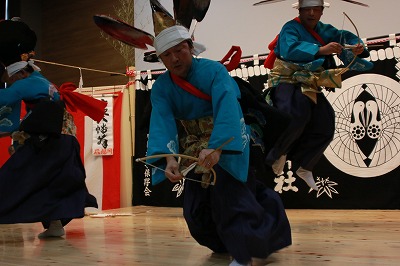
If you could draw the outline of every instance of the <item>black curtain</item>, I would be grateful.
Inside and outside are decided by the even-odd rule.
[[[167,180],[155,186],[151,185],[151,167],[139,162],[134,161],[133,166],[133,199],[132,204],[133,206],[140,205],[157,206],[174,207],[182,206],[182,194],[180,193],[181,183],[173,184]],[[147,137],[149,126],[151,108],[150,101],[150,94],[151,90],[149,88],[151,80],[145,78],[140,81],[144,89],[136,90],[135,113],[136,111],[135,142],[135,153],[134,160],[146,156],[147,146]],[[157,76],[153,76],[154,80],[158,77]]]

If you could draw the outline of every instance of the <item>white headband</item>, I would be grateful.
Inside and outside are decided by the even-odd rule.
[[[297,9],[305,7],[312,7],[319,6],[328,7],[331,5],[323,0],[298,0],[298,2],[293,4],[292,5],[293,8],[297,8]]]
[[[158,34],[155,38],[153,44],[156,51],[157,56],[158,56],[167,50],[180,43],[186,40],[191,40],[191,37],[187,29],[183,26],[179,25],[176,25],[165,29]],[[196,56],[205,51],[206,49],[204,45],[194,42],[193,41],[194,53]]]
[[[35,63],[31,60],[27,61],[19,61],[12,64],[6,67],[7,71],[9,77],[13,76],[15,74],[26,67],[28,64],[36,71],[40,71],[40,68],[37,66],[33,64]]]

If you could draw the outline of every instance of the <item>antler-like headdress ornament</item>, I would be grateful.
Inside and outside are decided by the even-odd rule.
[[[184,29],[177,26],[185,27],[187,32],[190,28],[192,21],[201,22],[208,10],[211,0],[173,0],[174,10],[174,17],[162,6],[158,0],[150,0],[150,4],[152,13],[154,30],[154,35],[134,27],[118,19],[103,15],[94,15],[94,23],[112,37],[120,41],[139,49],[147,50],[149,45],[154,47],[155,36],[157,36],[163,31],[171,27],[175,30],[173,32],[182,33]],[[146,55],[144,61],[150,62],[154,62],[158,61],[157,56]],[[195,52],[197,47],[197,53],[201,52],[205,50],[204,46],[198,45],[194,42]],[[185,33],[184,35],[190,39],[192,38]],[[172,35],[168,35],[169,39]],[[160,53],[156,52],[158,56]]]

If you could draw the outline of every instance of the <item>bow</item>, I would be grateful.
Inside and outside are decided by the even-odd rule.
[[[187,178],[186,175],[197,163],[198,162],[198,158],[191,156],[183,154],[156,154],[158,155],[154,155],[138,158],[134,161],[139,162],[141,162],[152,167],[162,171],[165,172],[165,170],[147,162],[145,161],[149,159],[160,158],[165,158],[168,156],[172,156],[180,158],[185,158],[191,160],[196,162],[182,171],[185,179],[192,181],[201,183],[205,185],[215,185],[216,183],[216,173],[214,169],[210,168],[211,171],[213,175],[213,182],[196,180],[196,179]]]
[[[355,53],[354,56],[351,62],[345,67],[340,70],[336,75],[337,76],[341,75],[349,70],[351,65],[354,63],[357,57],[357,56]],[[358,29],[355,24],[349,16],[344,12],[343,11],[344,16],[344,20],[346,17],[351,23],[355,29],[357,34],[358,40],[357,46],[360,45],[360,37]],[[343,35],[343,31],[341,34]],[[346,46],[345,47],[346,49]]]

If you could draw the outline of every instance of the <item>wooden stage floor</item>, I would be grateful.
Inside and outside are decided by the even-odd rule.
[[[36,237],[43,230],[40,223],[28,224],[0,225],[0,266],[17,265],[82,265],[86,266],[93,265],[186,265],[228,265],[230,261],[229,255],[214,255],[210,250],[197,244],[190,235],[182,215],[182,208],[171,208],[140,206],[102,212],[109,214],[118,214],[114,216],[98,217],[86,216],[82,219],[76,219],[66,226],[66,233],[64,237],[41,240]],[[400,265],[400,212],[396,210],[296,210],[288,209],[287,213],[292,227],[293,245],[269,256],[268,265],[341,265]]]

